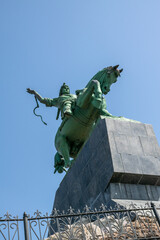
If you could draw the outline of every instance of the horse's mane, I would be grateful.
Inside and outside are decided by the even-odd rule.
[[[91,79],[86,86],[87,88],[88,86],[92,80],[98,80],[100,83],[101,84],[106,76],[106,75],[111,73],[115,70],[114,69],[112,66],[108,67],[107,67],[96,73]]]
[[[101,84],[103,83],[104,79],[107,80],[106,75],[110,74],[115,71],[115,68],[111,66],[107,67],[96,73],[87,84],[85,88],[87,88],[92,80],[98,80],[100,83]],[[79,90],[76,90],[76,95],[80,95],[78,94],[83,91],[83,89]]]

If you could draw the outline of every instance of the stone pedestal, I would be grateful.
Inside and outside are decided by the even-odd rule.
[[[147,124],[130,122],[121,120],[109,119],[105,118],[99,122],[81,151],[72,167],[68,172],[61,183],[56,193],[54,204],[54,207],[61,211],[66,210],[71,206],[75,209],[82,209],[85,205],[98,208],[102,203],[108,205],[108,207],[118,202],[123,205],[132,202],[141,203],[149,201],[160,202],[160,149],[151,125]]]

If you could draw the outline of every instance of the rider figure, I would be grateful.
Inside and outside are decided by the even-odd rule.
[[[70,91],[69,86],[67,86],[64,82],[60,89],[59,96],[60,97],[52,99],[46,98],[45,97],[45,102],[46,106],[54,106],[58,107],[58,111],[56,119],[60,118],[59,117],[59,113],[61,112],[61,116],[62,120],[63,120],[65,116],[69,117],[73,115],[72,108],[72,103],[75,102],[76,98],[77,98],[76,95],[70,94]]]
[[[43,98],[35,91],[28,88],[27,91],[28,92],[31,94],[33,94],[37,97],[40,102],[44,104],[48,107],[52,107],[53,106],[58,107],[58,110],[56,119],[60,118],[59,117],[59,113],[61,112],[61,116],[62,120],[63,120],[65,116],[69,117],[73,115],[72,109],[73,103],[75,103],[77,96],[73,94],[70,94],[70,91],[69,86],[67,86],[64,82],[60,89],[59,96],[58,98],[52,98],[54,99],[47,98]]]
[[[73,115],[72,108],[72,103],[75,102],[76,98],[77,98],[76,95],[70,94],[70,91],[69,86],[67,86],[64,82],[60,89],[58,101],[59,103],[59,107],[60,105],[59,109],[61,112],[61,117],[63,120],[64,116],[67,116],[68,117]],[[57,120],[59,116],[59,113],[57,113]]]

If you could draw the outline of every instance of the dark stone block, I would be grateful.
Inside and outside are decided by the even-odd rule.
[[[81,209],[87,204],[92,207],[100,205],[100,201],[107,205],[114,205],[114,201],[111,199],[136,199],[143,200],[156,199],[160,198],[160,149],[155,137],[152,126],[140,123],[136,123],[113,119],[102,119],[97,125],[76,159],[71,168],[67,173],[60,185],[56,193],[54,206],[61,211],[66,210],[71,206],[76,210]],[[149,187],[145,187],[145,185],[150,185]],[[154,187],[157,186],[157,191]]]
[[[128,142],[127,136],[122,134],[116,134],[118,133],[114,134],[115,143],[116,143],[117,152],[120,153],[126,153],[131,154],[132,152],[130,150],[130,146]]]
[[[123,175],[120,181],[122,183],[137,184],[138,184],[142,176],[143,175],[137,174],[123,174]]]
[[[132,199],[133,191],[132,187],[130,187],[134,184],[121,184],[121,189],[124,189],[123,192],[125,191],[126,195],[126,199],[131,199]],[[124,197],[123,195],[123,199],[125,199]]]
[[[55,208],[61,212],[64,210],[65,211],[67,211],[69,209],[70,205],[69,198],[68,199],[68,194],[61,199],[58,200],[60,201],[55,201],[54,204],[53,210]]]
[[[112,183],[120,183],[122,178],[124,174],[125,173],[118,172],[114,172],[110,181]]]
[[[149,201],[151,199],[152,200],[153,199],[158,201],[159,199],[157,188],[156,185],[154,188],[149,185],[146,185],[147,192],[149,197]]]
[[[141,164],[140,163],[139,159],[137,155],[128,154],[124,153],[122,153],[121,156],[124,168],[124,172],[127,173],[133,173],[142,174],[143,173]]]
[[[134,184],[116,183],[111,183],[110,185],[110,189],[111,199],[123,199],[124,201],[127,200],[138,200],[159,201],[160,197],[160,186],[144,185],[138,184]]]
[[[139,182],[139,184],[148,185],[158,185],[159,182],[159,187],[160,185],[160,181],[158,182],[158,181],[160,178],[160,177],[152,175],[142,175],[142,177]]]
[[[157,179],[155,185],[160,186],[160,177],[158,178]]]
[[[102,192],[96,197],[98,198],[94,199],[93,203],[91,205],[91,209],[95,210],[93,209],[97,208],[95,209],[100,209],[100,208],[103,202],[104,203],[106,200],[104,194],[104,192]]]
[[[109,146],[112,146],[110,147],[111,153],[118,153],[118,151],[116,145],[114,134],[113,132],[108,132],[108,134]]]
[[[119,134],[114,134],[115,141],[118,153],[124,153],[136,155],[142,155],[143,153],[142,147],[141,144],[139,137],[135,136],[130,136]]]
[[[153,131],[152,125],[148,124],[145,124],[146,129],[148,136],[155,136],[154,129]]]
[[[93,178],[89,185],[87,187],[85,191],[84,191],[82,196],[81,197],[80,201],[82,201],[85,207],[85,205],[91,206],[91,205],[96,198],[98,194],[99,196],[100,190],[99,192],[99,187],[97,183],[96,178]]]
[[[160,201],[160,187],[157,188],[158,197],[158,201]]]
[[[140,200],[140,195],[138,186],[140,185],[134,184],[126,184],[129,185],[131,193],[131,198],[129,199],[133,199]]]
[[[140,138],[137,136],[127,136],[127,138],[130,150],[130,153],[134,155],[141,155],[143,154],[143,150],[141,145]]]
[[[97,147],[98,143],[99,145],[99,141],[100,143],[105,136],[106,138],[107,132],[107,127],[106,129],[105,119],[104,119],[100,121],[99,121],[96,127],[91,134],[91,135],[87,142],[86,143],[87,147],[86,145],[88,151],[91,153],[92,152],[94,152],[94,148]]]
[[[58,189],[57,190],[53,208],[58,209],[61,213],[64,209],[65,213],[71,206],[76,210],[80,209],[82,211],[86,204],[92,208],[99,208],[102,203],[108,207],[115,207],[116,203],[120,203],[123,208],[128,202],[137,201],[160,201],[160,149],[151,125],[124,121],[115,119],[103,119],[97,124],[90,137],[83,147],[74,163],[65,176]],[[57,230],[52,221],[51,222],[53,229]]]
[[[149,200],[149,197],[147,193],[146,187],[145,185],[145,189],[143,185],[139,185],[138,188],[139,186],[139,192],[141,201],[142,200]]]
[[[118,153],[112,153],[112,155],[111,156],[113,160],[113,164],[114,172],[125,172],[123,162],[120,154]]]
[[[128,121],[115,120],[115,128],[117,133],[120,134],[126,135],[128,136],[132,136],[133,134],[132,127],[131,129],[130,122]]]
[[[62,199],[66,198],[66,197],[68,193],[68,189],[67,188],[66,189],[64,185],[60,185],[56,192],[54,203],[54,208],[57,208],[62,201]]]
[[[149,156],[160,157],[159,151],[159,147],[157,141],[155,137],[140,137],[141,142],[144,154],[144,155]]]
[[[110,167],[106,166],[107,165],[102,165],[98,172],[97,172],[96,176],[98,180],[99,188],[100,191],[104,191],[107,187],[110,181],[113,174],[113,167],[111,164]]]
[[[159,201],[160,200],[160,196],[159,193],[160,187],[159,186],[155,186],[154,190],[152,187],[153,186],[149,186],[151,190],[153,198],[154,199],[157,201]]]
[[[83,170],[83,169],[87,164],[91,157],[91,155],[89,155],[89,151],[87,151],[87,146],[84,146],[84,151],[81,151],[76,160],[76,162],[75,160],[72,166],[72,170],[70,169],[69,168],[68,173],[72,171],[73,173],[73,170],[77,172],[75,173],[77,173]],[[90,152],[92,152],[91,149]]]
[[[106,118],[105,120],[106,128],[107,126],[107,130],[108,134],[110,132],[116,132],[116,128],[115,121],[114,119],[110,119]]]
[[[89,184],[93,175],[92,176],[89,168],[89,167],[88,163],[81,173],[79,177],[79,180],[81,187],[82,190],[85,190]]]
[[[144,175],[160,176],[160,160],[157,158],[150,156],[138,156],[140,164],[141,164],[142,171]]]
[[[103,119],[99,121],[96,127],[93,131],[90,137],[90,142],[94,144],[95,144],[94,140],[97,139],[101,140],[102,139],[107,135],[107,128],[105,119]]]
[[[82,192],[81,184],[77,181],[75,181],[71,186],[71,187],[68,193],[68,200],[70,204],[70,206],[74,206],[76,205],[78,200],[80,199]]]
[[[138,136],[146,136],[144,137],[148,136],[147,131],[145,125],[146,124],[140,123],[130,122],[131,127],[133,135]]]
[[[111,188],[111,192],[113,193],[114,191],[114,196],[112,195],[112,199],[113,198],[119,199],[126,198],[127,194],[126,195],[126,190],[123,185],[119,183],[114,183],[116,184],[112,184]]]
[[[93,177],[97,172],[97,170],[101,168],[102,164],[103,165],[107,167],[106,170],[106,174],[110,173],[108,171],[112,170],[113,173],[113,167],[112,160],[110,152],[110,150],[105,148],[103,143],[103,141],[101,145],[99,145],[99,146],[95,151],[95,153],[92,157],[90,161],[91,164],[89,164],[89,168],[92,175]]]

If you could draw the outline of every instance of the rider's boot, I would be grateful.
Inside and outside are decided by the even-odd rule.
[[[64,104],[63,109],[64,116],[65,116],[69,117],[73,115],[71,108],[71,104],[72,103],[68,102]]]

